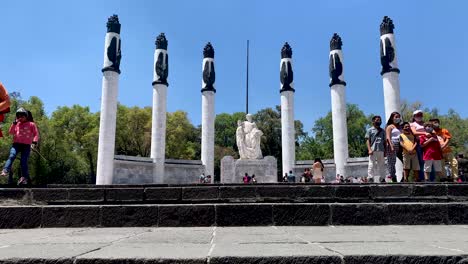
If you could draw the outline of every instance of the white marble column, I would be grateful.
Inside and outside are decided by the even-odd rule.
[[[342,41],[338,34],[335,33],[330,42],[329,66],[330,78],[331,99],[333,134],[334,160],[336,169],[336,174],[347,176],[346,168],[348,156],[349,158],[348,145],[347,120],[346,116],[347,112],[345,86],[346,88],[346,83],[344,80],[344,76],[342,46]]]
[[[108,19],[107,26],[107,33],[105,39],[103,74],[101,104],[100,121],[98,151],[97,168],[96,185],[107,185],[113,183],[113,164],[115,148],[116,117],[117,109],[117,99],[119,82],[121,53],[120,32],[121,27],[117,15],[113,15]]]
[[[167,81],[168,73],[168,66],[167,41],[163,32],[156,38],[156,49],[154,55],[153,80],[153,97],[152,120],[151,147],[151,157],[154,163],[153,183],[164,183],[165,150],[166,140],[166,111],[167,89],[168,85]]]
[[[381,74],[383,79],[384,98],[386,121],[392,112],[400,112],[401,108],[400,101],[400,90],[399,75],[400,71],[398,67],[394,31],[393,33],[394,25],[389,17],[385,16],[380,26],[380,52],[382,68]]]
[[[204,58],[202,64],[202,69],[203,73],[202,78],[202,122],[201,155],[201,159],[202,163],[205,167],[205,176],[211,175],[211,179],[214,180],[214,155],[215,113],[215,92],[216,94],[215,84],[214,49],[209,41],[203,50]]]
[[[385,119],[384,123],[388,120],[392,112],[399,112],[401,115],[400,92],[400,88],[399,75],[400,71],[398,67],[393,21],[389,17],[385,16],[380,26],[380,53],[382,69],[381,73],[383,80],[384,103],[385,109]],[[402,177],[403,167],[402,160],[398,159],[395,164],[397,180],[400,181]]]
[[[290,171],[294,171],[295,159],[295,137],[294,114],[294,94],[295,92],[293,79],[292,58],[292,50],[289,44],[286,41],[281,51],[280,74],[280,80],[281,84],[280,88],[281,100],[281,108],[282,144],[282,175]]]

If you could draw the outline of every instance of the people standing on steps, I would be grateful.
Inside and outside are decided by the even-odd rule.
[[[426,131],[430,136],[422,135],[419,137],[421,146],[423,150],[424,168],[424,176],[426,182],[430,181],[429,175],[434,167],[436,174],[441,181],[446,180],[446,178],[442,172],[442,149],[440,143],[436,134],[433,129],[432,123],[425,123],[424,127]]]
[[[412,133],[410,125],[408,122],[404,122],[402,126],[403,127],[402,132],[400,136],[400,144],[403,150],[403,162],[404,182],[408,182],[410,172],[412,169],[414,178],[414,182],[417,182],[419,178],[419,161],[416,152],[416,148],[418,144],[417,141]]]
[[[400,133],[401,135],[400,129],[401,115],[397,112],[392,112],[387,122],[386,127],[386,146],[387,168],[387,177],[393,182],[397,182],[396,171],[395,167],[396,163],[397,155],[400,148]]]
[[[382,122],[380,116],[372,116],[372,122],[373,126],[368,129],[365,136],[368,153],[369,157],[368,172],[368,178],[369,182],[380,182],[385,180],[385,161],[384,157],[385,147],[386,134],[385,130],[380,127]]]
[[[416,149],[416,151],[418,158],[420,168],[420,172],[418,180],[424,179],[424,165],[423,152],[420,143],[419,137],[423,135],[430,137],[431,135],[425,131],[424,127],[423,112],[420,110],[415,110],[413,113],[412,121],[410,125],[412,132],[416,139],[417,144]]]
[[[433,118],[429,120],[432,124],[432,125],[441,145],[443,160],[442,158],[443,167],[447,162],[449,165],[451,178],[454,182],[458,182],[458,163],[452,152],[452,150],[449,144],[452,137],[451,133],[447,129],[440,126],[440,120],[437,118]]]
[[[312,167],[313,171],[312,173],[313,175],[314,183],[321,183],[323,178],[323,174],[324,166],[320,158],[315,158],[314,163]]]

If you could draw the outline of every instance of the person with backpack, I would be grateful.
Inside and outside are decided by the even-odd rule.
[[[386,134],[385,130],[381,128],[382,120],[380,116],[372,116],[372,122],[373,126],[368,129],[365,136],[369,156],[368,171],[368,178],[369,182],[378,182],[385,181],[385,156],[384,158],[385,148]]]
[[[30,180],[28,166],[28,161],[31,149],[34,149],[39,139],[39,133],[36,124],[29,120],[32,120],[32,116],[28,118],[28,111],[21,107],[16,111],[16,119],[11,125],[9,130],[9,134],[13,135],[13,144],[10,150],[9,158],[6,162],[4,167],[0,175],[5,176],[9,175],[13,162],[20,151],[21,155],[20,163],[22,177],[18,180],[18,185],[26,185],[30,183]]]

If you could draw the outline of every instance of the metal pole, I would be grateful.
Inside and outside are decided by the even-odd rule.
[[[247,40],[247,65],[246,82],[246,114],[248,114],[248,104],[249,86],[249,40]]]

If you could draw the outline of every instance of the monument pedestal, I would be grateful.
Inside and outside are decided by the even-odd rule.
[[[221,183],[242,183],[242,179],[246,172],[251,176],[255,173],[255,178],[258,183],[273,183],[277,182],[277,160],[272,156],[267,156],[262,159],[254,160],[239,159],[235,160],[232,156],[224,156],[221,161]]]

